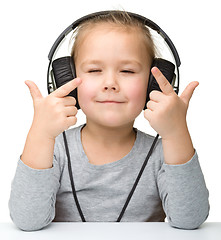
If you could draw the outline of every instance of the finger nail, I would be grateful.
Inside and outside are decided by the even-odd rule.
[[[29,87],[28,83],[29,85],[29,81],[27,80],[23,82],[25,83],[27,87]]]
[[[158,71],[157,67],[153,67],[152,70],[153,73],[157,73]]]
[[[79,83],[81,80],[79,77],[77,78],[75,78],[75,82]]]

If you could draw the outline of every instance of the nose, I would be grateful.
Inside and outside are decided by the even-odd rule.
[[[103,90],[106,91],[113,91],[118,92],[119,90],[119,85],[117,79],[117,78],[114,73],[108,73],[110,74],[106,74],[103,85]]]

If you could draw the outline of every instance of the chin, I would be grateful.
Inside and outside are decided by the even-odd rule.
[[[134,119],[124,118],[125,119],[113,117],[105,118],[104,117],[102,118],[96,119],[95,122],[102,126],[109,128],[119,128],[127,125],[131,125],[132,124],[133,126]]]
[[[86,118],[90,121],[94,122],[96,124],[104,127],[113,128],[117,128],[125,126],[133,125],[135,119],[139,114],[141,112],[135,111],[128,111],[125,115],[123,111],[117,111],[109,110],[101,111],[97,109],[93,111],[92,112],[90,108],[83,108],[82,110],[86,116]]]

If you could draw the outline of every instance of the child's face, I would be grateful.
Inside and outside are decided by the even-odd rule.
[[[103,24],[98,26],[87,34],[79,46],[77,58],[75,61],[77,76],[82,79],[82,83],[78,88],[78,99],[82,110],[86,115],[87,119],[104,126],[117,127],[133,123],[135,119],[141,112],[145,104],[147,87],[150,69],[150,64],[146,48],[140,34],[134,31],[124,31],[114,28],[107,24]]]

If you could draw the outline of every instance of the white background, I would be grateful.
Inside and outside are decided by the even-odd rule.
[[[195,91],[190,103],[187,117],[189,128],[195,148],[197,149],[201,165],[210,194],[211,211],[207,221],[221,221],[221,196],[220,192],[221,176],[220,172],[221,164],[220,152],[221,146],[219,137],[221,132],[220,96],[221,80],[220,76],[221,32],[220,24],[221,20],[219,1],[189,0],[182,1],[170,0],[154,0],[137,1],[120,0],[104,1],[98,0],[88,1],[82,0],[78,1],[70,0],[40,0],[36,1],[14,0],[8,0],[0,3],[1,42],[0,47],[0,92],[1,130],[0,199],[0,222],[6,222],[11,221],[9,216],[8,205],[11,183],[14,176],[17,163],[19,156],[22,152],[27,134],[31,124],[33,115],[33,109],[32,100],[28,88],[23,81],[28,80],[34,80],[45,97],[47,95],[46,76],[48,61],[47,56],[52,45],[60,33],[76,19],[90,13],[103,10],[122,9],[140,14],[154,21],[167,33],[174,43],[179,53],[182,63],[180,68],[181,80],[180,94],[186,86],[191,81],[197,80],[200,84]],[[141,114],[136,122],[136,127],[152,134],[148,123]],[[78,125],[84,123],[84,117],[79,111]]]

